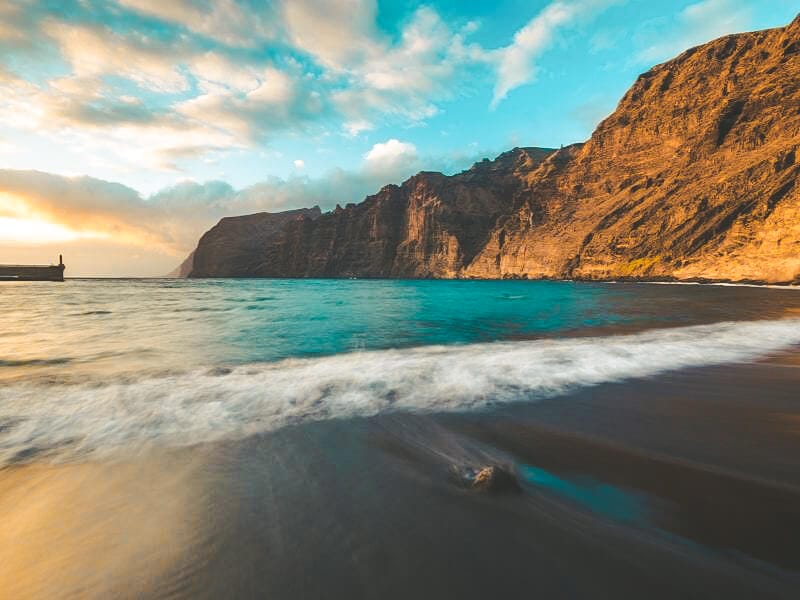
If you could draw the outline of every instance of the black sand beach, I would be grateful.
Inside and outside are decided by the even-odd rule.
[[[215,443],[115,461],[53,466],[30,464],[0,471],[0,556],[0,587],[8,598],[69,597],[237,598],[447,598],[526,597],[567,598],[795,598],[800,580],[800,408],[796,392],[800,377],[795,354],[755,364],[695,369],[643,380],[603,385],[537,403],[501,406],[481,413],[420,416],[398,414],[304,424],[234,442]],[[521,494],[486,494],[463,488],[452,475],[452,465],[507,464],[520,476]]]

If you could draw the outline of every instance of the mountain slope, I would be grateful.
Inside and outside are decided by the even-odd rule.
[[[800,137],[800,17],[786,28],[729,36],[688,51],[640,76],[611,116],[601,123],[587,143],[559,151],[545,166],[530,174],[526,201],[468,268],[466,275],[488,277],[515,275],[593,278],[614,278],[631,276],[780,281],[794,281],[800,272],[800,191],[796,184],[800,166],[796,159]],[[501,248],[498,240],[504,235],[507,242]]]
[[[727,36],[690,50],[640,76],[610,116],[602,122],[587,142],[556,150],[518,148],[452,177],[424,171],[398,186],[388,186],[361,202],[312,218],[308,215],[287,219],[264,236],[257,216],[245,217],[236,242],[225,243],[207,233],[198,244],[192,276],[251,276],[472,277],[583,278],[587,279],[660,278],[779,282],[797,281],[800,276],[800,161],[800,16],[784,28]]]

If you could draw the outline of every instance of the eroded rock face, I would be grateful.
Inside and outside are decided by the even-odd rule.
[[[251,215],[224,218],[201,237],[196,249],[180,268],[185,271],[190,268],[189,277],[252,277],[264,260],[263,252],[277,237],[281,236],[284,228],[294,221],[311,220],[319,217],[321,212],[318,206],[310,209],[302,209],[273,213],[259,213]],[[191,258],[191,268],[187,263]]]
[[[587,143],[557,152],[537,171],[531,173],[525,202],[495,238],[505,233],[506,242],[502,250],[493,238],[466,271],[469,276],[546,275],[585,278],[654,277],[697,278],[786,282],[796,280],[800,271],[800,189],[797,185],[800,136],[800,18],[785,28],[728,36],[686,52],[640,76],[611,116],[603,121]]]
[[[554,151],[520,147],[453,177],[424,171],[398,186],[388,186],[362,202],[319,216],[299,215],[277,224],[258,215],[238,217],[236,238],[217,235],[225,220],[202,237],[195,256],[193,276],[307,276],[534,278],[662,278],[784,282],[800,280],[800,33],[800,16],[787,27],[728,36],[690,50],[640,76],[611,116],[604,120],[587,142]]]
[[[318,216],[293,212],[254,215],[224,219],[201,238],[195,253],[192,277],[258,276],[265,277],[458,277],[482,249],[500,219],[509,215],[523,186],[525,174],[553,151],[547,149],[517,148],[491,161],[483,161],[463,173],[450,177],[434,172],[421,172],[399,186],[389,185],[357,205],[352,204]]]

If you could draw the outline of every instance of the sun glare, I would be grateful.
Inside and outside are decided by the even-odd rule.
[[[39,244],[66,242],[89,238],[102,238],[108,236],[95,232],[80,232],[72,230],[59,224],[36,220],[7,217],[0,217],[0,243],[16,243]]]

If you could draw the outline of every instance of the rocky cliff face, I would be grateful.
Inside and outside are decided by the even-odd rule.
[[[264,259],[263,250],[282,234],[284,228],[293,222],[316,219],[322,214],[318,206],[310,209],[301,209],[275,213],[259,213],[251,215],[224,218],[201,237],[196,249],[181,267],[184,271],[189,270],[189,277],[241,277],[252,276],[261,266]],[[187,264],[191,259],[191,267]]]
[[[203,236],[196,252],[192,276],[306,276],[537,278],[663,278],[779,282],[798,281],[800,275],[800,82],[800,17],[784,28],[728,36],[690,50],[640,76],[611,116],[601,123],[588,142],[554,151],[520,147],[453,177],[423,172],[398,186],[388,186],[362,202],[317,217],[301,214],[268,225],[257,215],[239,218],[235,242],[212,235],[227,219]]]

